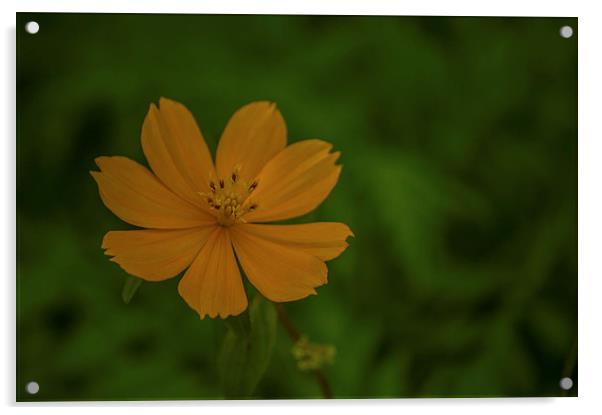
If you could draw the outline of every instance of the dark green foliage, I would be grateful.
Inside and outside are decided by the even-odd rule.
[[[136,293],[143,281],[142,279],[128,275],[125,279],[124,285],[122,291],[122,298],[125,304],[129,304],[131,300]]]
[[[229,317],[226,321],[228,329],[224,337],[222,346],[218,356],[218,368],[225,397],[231,399],[250,398],[257,385],[264,373],[269,363],[276,336],[276,315],[273,305],[257,295],[251,304],[248,311],[237,317]]]

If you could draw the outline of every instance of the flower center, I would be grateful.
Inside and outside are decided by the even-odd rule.
[[[240,166],[236,166],[230,177],[209,182],[210,193],[200,193],[205,199],[210,209],[217,218],[219,224],[223,226],[230,226],[235,223],[240,222],[245,222],[242,216],[247,213],[256,209],[258,205],[254,203],[250,204],[245,202],[250,194],[254,191],[258,184],[257,181],[249,182],[243,179],[239,176]]]

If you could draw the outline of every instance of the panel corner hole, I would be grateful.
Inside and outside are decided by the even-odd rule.
[[[30,34],[35,34],[39,32],[40,27],[37,21],[30,21],[26,23],[25,28],[26,32]]]
[[[34,395],[38,393],[40,388],[38,383],[34,381],[31,381],[27,383],[25,388],[27,393],[31,395]]]
[[[569,377],[565,377],[561,379],[559,383],[560,387],[564,390],[570,390],[573,386],[573,380]]]
[[[572,37],[573,35],[573,29],[571,26],[565,25],[560,28],[560,36],[567,39]]]

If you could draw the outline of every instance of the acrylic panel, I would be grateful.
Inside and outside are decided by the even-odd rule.
[[[21,13],[17,14],[17,401],[38,401],[577,396],[577,18],[224,15],[63,14]]]

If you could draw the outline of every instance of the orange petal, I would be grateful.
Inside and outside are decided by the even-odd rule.
[[[247,307],[247,300],[239,270],[233,251],[228,230],[217,226],[180,282],[178,288],[180,294],[191,308],[196,310],[201,318],[207,316],[214,318],[218,315],[222,318],[242,313]]]
[[[129,274],[151,281],[158,281],[167,279],[175,276],[185,269],[193,260],[207,240],[214,227],[208,226],[181,230],[153,230],[111,231],[104,236],[102,247],[106,255],[113,256],[111,260],[117,263]]]
[[[258,222],[281,220],[299,216],[309,212],[316,208],[325,199],[336,184],[340,174],[341,166],[334,164],[341,153],[330,153],[331,144],[320,140],[313,139],[298,142],[289,146],[268,162],[257,178],[258,186],[248,200],[248,204],[257,204],[257,209],[245,215],[244,219],[249,222],[254,221]]]
[[[125,157],[114,156],[116,157],[99,157],[95,160],[101,171],[92,171],[91,173],[98,185],[100,195],[105,205],[122,220],[134,225],[147,228],[164,229],[190,228],[214,222],[213,216],[188,203],[171,192],[146,168],[134,161]]]
[[[311,254],[298,249],[292,249],[284,244],[277,243],[248,232],[241,226],[232,226],[230,230],[234,247],[239,261],[251,283],[267,298],[276,302],[281,302],[297,300],[316,293],[314,288],[327,283],[327,268],[323,261]]]
[[[160,98],[159,108],[151,104],[142,128],[141,140],[144,153],[153,171],[165,185],[177,195],[194,204],[205,207],[199,192],[209,192],[209,179],[215,175],[212,159],[204,139],[192,115],[185,106],[179,103],[165,98]]]
[[[247,233],[265,240],[279,244],[291,249],[297,249],[315,256],[324,261],[328,261],[340,255],[348,246],[346,239],[353,234],[349,227],[343,223],[324,222],[290,225],[239,224],[241,225],[236,225]]]
[[[263,101],[264,102],[255,102],[242,107],[231,117],[221,137],[216,154],[216,169],[221,178],[230,177],[235,167],[240,166],[240,175],[248,180],[253,179],[267,162],[286,146],[286,127],[285,122],[275,104]]]

